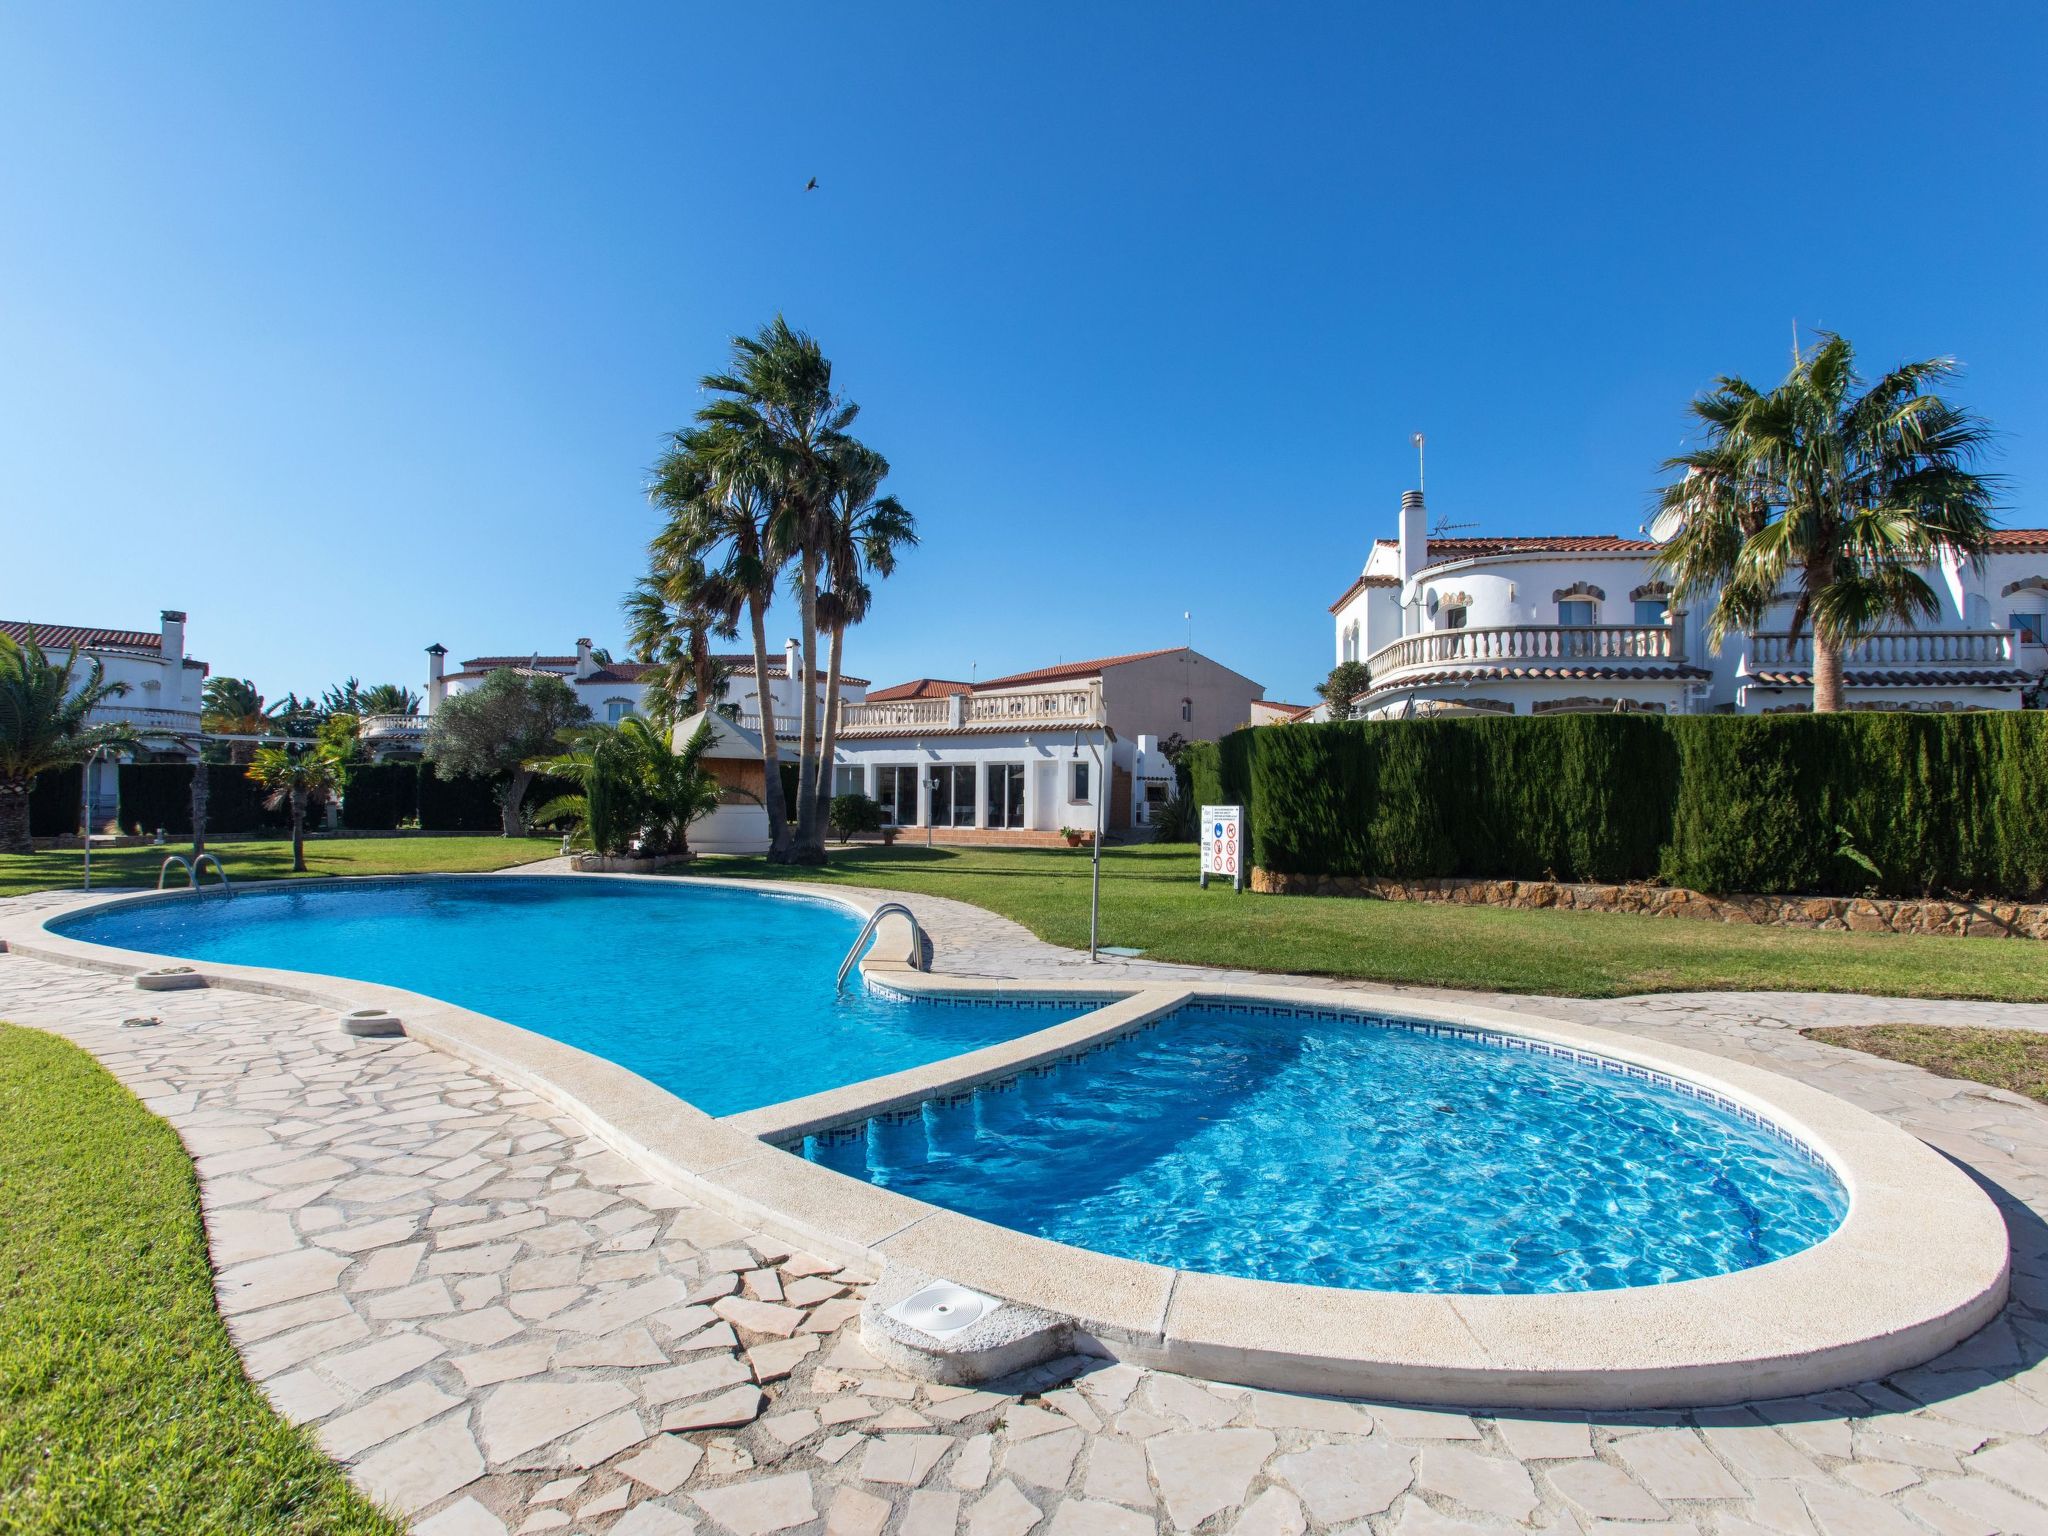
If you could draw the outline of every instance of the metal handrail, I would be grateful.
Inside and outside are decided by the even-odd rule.
[[[841,990],[846,976],[873,935],[881,919],[893,913],[900,913],[909,921],[912,931],[913,955],[921,954],[923,942],[922,930],[914,913],[902,903],[891,901],[880,905],[869,915],[861,931],[839,967],[835,981],[835,993]]]
[[[226,871],[217,857],[207,852],[201,852],[193,861],[177,855],[167,856],[160,867],[158,886],[159,891],[164,889],[170,867],[175,864],[183,868],[187,875],[189,887],[196,895],[200,889],[199,873],[206,864],[212,864],[220,878],[221,887],[225,893],[231,894],[231,886]]]

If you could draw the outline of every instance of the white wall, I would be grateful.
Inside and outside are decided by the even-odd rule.
[[[876,768],[903,766],[919,768],[919,827],[928,815],[930,770],[940,765],[1024,764],[1026,771],[1026,827],[1033,830],[1056,831],[1063,826],[1091,830],[1096,826],[1096,798],[1107,791],[1107,772],[1095,766],[1102,762],[1100,732],[1085,730],[1077,734],[1070,728],[1064,731],[1025,732],[906,740],[840,742],[835,763],[862,773],[862,792],[874,796]],[[1134,741],[1121,737],[1110,746],[1109,763],[1131,772],[1138,753]],[[1091,764],[1089,795],[1076,799],[1072,793],[1072,766],[1077,760]],[[985,771],[977,774],[975,826],[986,822],[987,778]]]

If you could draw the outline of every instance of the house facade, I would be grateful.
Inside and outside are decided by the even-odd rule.
[[[1055,844],[1064,830],[1117,833],[1146,824],[1149,808],[1170,796],[1174,772],[1159,747],[1167,736],[1210,740],[1248,723],[1264,688],[1208,657],[1183,647],[1068,663],[979,682],[926,678],[876,691],[842,704],[834,760],[834,793],[863,793],[881,805],[886,825],[943,842]],[[760,717],[744,713],[721,728],[713,769],[732,784],[735,801],[760,789]],[[692,843],[711,850],[765,848],[768,830],[765,812],[753,817],[738,843],[716,842],[692,830]],[[778,719],[778,739],[787,739],[795,727]],[[679,725],[679,739],[699,722]]]
[[[484,655],[463,660],[452,672],[446,665],[447,649],[437,643],[426,648],[428,668],[421,715],[367,717],[362,724],[363,738],[380,759],[419,754],[431,717],[445,700],[481,686],[492,672],[504,669],[559,677],[598,722],[616,723],[630,714],[645,713],[645,681],[658,670],[653,664],[600,658],[589,638],[578,638],[573,654]],[[760,714],[761,684],[751,652],[713,657],[726,680],[722,704],[742,715]],[[801,673],[798,642],[793,638],[768,663],[767,691],[780,728],[785,719],[795,721],[800,690],[793,677]],[[841,696],[855,702],[865,697],[866,679],[844,676]]]
[[[1376,540],[1359,575],[1331,606],[1335,662],[1363,661],[1371,679],[1353,709],[1368,718],[1626,711],[1760,714],[1811,709],[1812,628],[1791,634],[1794,601],[1789,593],[1755,630],[1728,636],[1717,652],[1707,639],[1708,603],[1680,604],[1656,564],[1660,540],[1607,535],[1431,537],[1422,494],[1403,496],[1396,537]],[[1923,572],[1941,604],[1937,618],[1871,636],[1845,658],[1845,689],[1849,708],[1939,711],[2016,708],[2042,684],[2048,661],[2042,642],[2048,610],[2048,530],[1999,530],[1982,563],[1946,561]]]
[[[186,612],[163,609],[156,631],[129,630],[0,619],[0,632],[20,644],[32,638],[55,661],[75,651],[81,660],[80,683],[87,659],[100,662],[105,682],[125,685],[127,692],[90,712],[89,723],[117,723],[135,732],[142,741],[144,756],[169,761],[198,761],[201,730],[202,691],[209,671],[206,663],[186,655]],[[117,761],[111,755],[96,762],[87,780],[88,815],[95,826],[115,814],[118,777]]]

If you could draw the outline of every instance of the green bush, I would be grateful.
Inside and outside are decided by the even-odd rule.
[[[33,838],[74,835],[78,832],[82,813],[83,771],[81,766],[74,764],[67,767],[48,770],[36,776],[31,785],[29,796],[30,831]]]
[[[829,805],[828,820],[831,828],[842,841],[856,834],[880,832],[884,819],[880,803],[859,792],[833,796]]]
[[[1150,824],[1154,831],[1154,841],[1164,844],[1191,844],[1198,841],[1199,807],[1184,794],[1176,793],[1152,809]]]
[[[193,765],[180,763],[122,763],[118,769],[119,823],[124,832],[148,836],[161,828],[168,836],[183,837],[191,835],[191,792]],[[202,765],[208,775],[206,821],[208,834],[240,833],[281,827],[289,823],[288,811],[265,808],[266,790],[248,779],[246,767],[228,762]]]
[[[1757,718],[1614,715],[1317,724],[1249,729],[1188,754],[1197,802],[1247,805],[1254,863],[1273,872],[1423,878],[1454,876],[1603,882],[1656,879],[1709,892],[1921,895],[1940,891],[2032,900],[2048,890],[2048,714],[2027,712],[1959,715],[1856,714]]]
[[[351,769],[342,804],[341,823],[347,829],[369,831],[392,831],[418,816],[423,765],[417,762],[393,762],[354,765]]]

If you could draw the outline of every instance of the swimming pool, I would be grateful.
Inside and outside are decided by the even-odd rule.
[[[1098,1007],[1103,998],[909,998],[850,976],[844,994],[835,994],[833,973],[862,926],[861,914],[833,901],[656,880],[512,876],[370,881],[241,890],[231,897],[119,903],[51,923],[63,937],[189,959],[308,971],[408,988],[516,1024],[622,1065],[712,1114],[730,1114],[924,1064],[1023,1035]]]
[[[1328,1010],[1200,1002],[1096,1051],[949,1098],[804,1139],[804,1154],[824,1166],[939,1206],[1059,1242],[1177,1269],[1326,1286],[1417,1292],[1517,1294],[1649,1286],[1752,1268],[1817,1244],[1840,1224],[1849,1204],[1841,1183],[1818,1156],[1766,1122],[1681,1080],[1521,1037]]]

